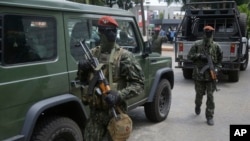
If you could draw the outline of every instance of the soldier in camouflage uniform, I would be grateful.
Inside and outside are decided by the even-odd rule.
[[[107,126],[109,122],[113,115],[111,113],[110,107],[119,106],[126,113],[126,100],[134,97],[139,95],[143,92],[144,88],[144,75],[141,67],[131,52],[121,48],[115,43],[117,34],[117,30],[118,24],[115,19],[109,16],[104,16],[99,19],[98,23],[98,27],[99,33],[101,40],[101,44],[91,50],[93,55],[98,58],[99,62],[104,64],[103,69],[102,69],[105,76],[108,80],[110,84],[111,90],[106,97],[96,92],[92,96],[86,95],[83,98],[84,104],[88,104],[90,107],[90,116],[87,122],[84,132],[84,141],[102,141],[107,133]],[[79,66],[78,74],[83,73],[87,74],[91,69],[89,62],[85,60],[79,62]]]
[[[162,44],[163,40],[161,36],[159,36],[160,29],[161,28],[157,27],[154,29],[154,33],[151,40],[151,46],[152,44],[151,49],[151,51],[154,52],[158,52],[160,55],[162,51]]]
[[[193,73],[193,77],[195,85],[196,96],[195,99],[195,112],[198,116],[200,114],[202,102],[203,95],[207,94],[206,110],[205,114],[207,119],[207,124],[209,125],[213,125],[214,123],[213,118],[215,106],[213,94],[215,90],[215,84],[212,79],[208,69],[206,69],[203,73],[202,68],[206,66],[208,62],[205,53],[211,56],[212,60],[213,63],[216,69],[217,69],[221,68],[222,54],[221,47],[220,49],[220,45],[213,41],[213,36],[214,28],[210,26],[205,26],[204,29],[204,36],[203,40],[199,40],[194,43],[191,48],[188,55],[188,58],[192,60],[195,66],[194,65]]]

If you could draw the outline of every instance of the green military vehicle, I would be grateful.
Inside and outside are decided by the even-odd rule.
[[[191,60],[187,59],[187,55],[194,41],[198,40],[203,38],[203,26],[209,25],[215,28],[214,36],[213,37],[215,42],[216,42],[220,45],[223,52],[222,68],[221,73],[228,77],[228,81],[233,82],[237,82],[239,79],[239,70],[245,71],[247,67],[249,58],[247,36],[247,17],[246,13],[240,13],[237,8],[235,1],[212,1],[210,2],[195,2],[187,4],[186,7],[185,15],[177,31],[175,43],[175,62],[178,62],[177,68],[182,68],[184,78],[191,79],[192,77],[193,64]]]
[[[100,17],[104,15],[109,15],[114,17],[119,24],[119,35],[117,35],[117,43],[134,54],[142,66],[145,76],[145,88],[144,93],[128,101],[128,111],[139,106],[144,106],[146,117],[153,122],[159,122],[165,120],[168,115],[171,103],[171,91],[174,85],[174,74],[172,68],[172,57],[161,56],[156,53],[151,53],[147,42],[144,42],[135,18],[132,13],[123,10],[104,7],[87,5],[65,1],[45,0],[1,0],[0,3],[0,106],[0,140],[11,141],[27,141],[39,139],[45,141],[52,140],[81,141],[84,136],[82,132],[89,113],[88,107],[83,104],[81,100],[82,94],[80,88],[76,86],[77,66],[78,62],[83,56],[82,47],[76,46],[76,42],[85,41],[89,47],[93,47],[99,44],[99,37],[97,33],[97,22]],[[128,41],[123,41],[124,37],[120,33],[125,31]]]

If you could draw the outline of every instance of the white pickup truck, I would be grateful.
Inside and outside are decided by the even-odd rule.
[[[176,33],[175,38],[175,61],[178,65],[177,64],[176,68],[182,68],[184,78],[188,79],[192,78],[193,63],[187,59],[187,55],[194,41],[198,40],[203,38],[203,26],[209,25],[215,28],[214,36],[213,40],[219,44],[223,52],[222,68],[221,73],[228,75],[228,81],[233,82],[239,81],[239,71],[247,70],[246,69],[248,65],[249,55],[248,51],[249,47],[248,43],[246,27],[247,21],[247,14],[238,12],[236,2],[232,1],[222,3],[214,2],[196,2],[187,4],[187,8],[185,12],[185,15]]]

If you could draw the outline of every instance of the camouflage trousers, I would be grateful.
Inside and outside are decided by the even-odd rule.
[[[195,102],[196,107],[201,107],[202,103],[203,96],[206,95],[207,95],[206,108],[206,113],[205,111],[206,118],[213,118],[215,106],[213,92],[214,94],[215,88],[215,84],[213,82],[209,81],[195,81],[195,89],[196,93]]]
[[[90,114],[90,116],[86,124],[84,131],[84,141],[96,141],[111,140],[111,139],[108,132],[107,127],[107,126],[109,122],[112,117],[107,108],[107,110],[99,109],[101,110],[95,109],[91,109]]]

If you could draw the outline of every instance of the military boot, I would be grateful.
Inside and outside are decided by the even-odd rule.
[[[213,118],[207,118],[207,124],[211,126],[215,124],[214,123]]]
[[[196,106],[195,108],[195,112],[198,116],[199,115],[201,111],[200,107]]]

